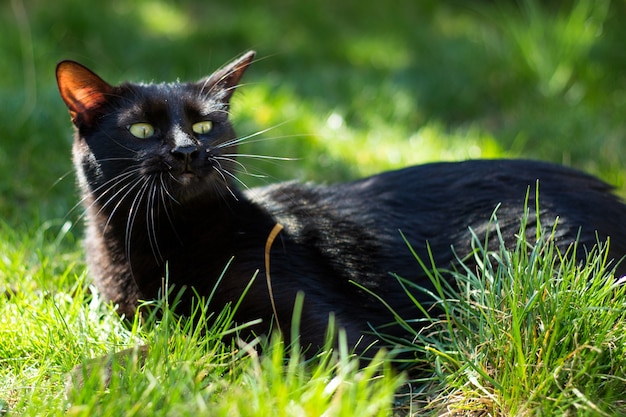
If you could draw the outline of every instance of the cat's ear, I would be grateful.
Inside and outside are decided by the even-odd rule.
[[[83,65],[73,61],[61,61],[56,68],[56,75],[58,87],[62,98],[68,107],[72,120],[75,125],[85,124],[90,125],[99,114],[102,106],[106,102],[113,92],[114,88],[104,81],[97,75]]]
[[[238,84],[248,66],[252,63],[255,56],[255,51],[249,51],[227,64],[208,77],[198,82],[198,83],[206,94],[211,96],[226,104],[229,102],[232,95],[239,84]]]

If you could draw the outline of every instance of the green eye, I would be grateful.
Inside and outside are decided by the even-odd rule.
[[[147,123],[137,123],[131,124],[128,128],[129,132],[134,136],[141,139],[149,138],[153,136],[155,132],[155,130],[153,126]]]
[[[197,133],[198,134],[204,134],[208,133],[212,130],[213,124],[211,121],[202,121],[194,124],[193,124],[192,128],[193,132]]]

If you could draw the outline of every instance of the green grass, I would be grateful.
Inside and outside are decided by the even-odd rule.
[[[415,352],[415,356],[432,378],[431,390],[426,389],[426,408],[435,411],[446,409],[487,412],[491,415],[595,415],[609,416],[626,414],[626,403],[623,398],[626,387],[626,284],[616,282],[606,258],[607,245],[601,243],[590,252],[587,264],[581,265],[573,260],[576,250],[584,250],[575,246],[562,253],[555,246],[555,229],[538,231],[534,244],[525,238],[525,220],[521,222],[518,242],[514,249],[506,249],[500,236],[496,211],[492,220],[500,246],[490,247],[475,234],[472,243],[475,251],[472,258],[480,268],[474,269],[463,262],[451,273],[454,278],[452,285],[445,280],[442,271],[420,259],[420,264],[428,271],[435,288],[432,298],[443,313],[427,317],[425,328],[403,343],[407,350]],[[424,290],[406,281],[407,293],[415,294]]]
[[[343,180],[419,162],[487,157],[530,157],[579,167],[616,185],[618,194],[626,195],[625,172],[626,57],[623,52],[625,1],[567,1],[558,6],[536,0],[514,2],[407,0],[393,2],[320,0],[315,2],[253,1],[214,2],[141,0],[108,2],[13,0],[0,3],[0,108],[0,289],[15,289],[0,299],[0,409],[12,415],[272,415],[375,415],[438,414],[447,407],[488,409],[497,415],[626,415],[622,394],[625,390],[624,289],[612,287],[600,255],[583,267],[549,262],[549,241],[527,252],[477,247],[476,257],[492,260],[480,271],[459,270],[455,276],[464,292],[445,287],[435,295],[449,315],[449,322],[434,321],[428,332],[415,335],[416,365],[426,380],[408,385],[379,361],[362,371],[346,352],[331,352],[308,362],[275,339],[264,342],[266,353],[260,357],[244,346],[223,346],[217,339],[229,329],[227,321],[200,337],[192,327],[170,315],[128,328],[91,292],[80,245],[81,224],[70,160],[71,125],[54,83],[54,66],[60,59],[76,59],[111,81],[197,79],[249,48],[259,53],[233,103],[234,120],[240,135],[271,129],[243,146],[241,151],[296,159],[263,163],[241,159],[252,173],[263,173],[266,177],[241,176],[249,186],[293,178],[329,182]],[[78,363],[141,343],[152,344],[145,367],[117,375],[107,391],[96,377],[71,396],[72,406],[64,396],[66,374]]]
[[[370,366],[361,369],[347,348],[336,352],[330,350],[309,361],[303,359],[297,346],[285,347],[279,338],[261,341],[264,353],[259,357],[253,345],[223,343],[222,339],[236,331],[231,321],[230,309],[220,312],[210,312],[210,303],[202,305],[191,319],[176,318],[167,307],[152,302],[153,313],[142,325],[136,321],[129,327],[95,295],[89,292],[80,269],[67,258],[67,270],[55,270],[51,265],[59,247],[55,236],[21,236],[21,244],[11,240],[2,248],[5,258],[3,274],[18,270],[18,265],[39,263],[41,267],[22,271],[15,284],[30,282],[36,289],[30,290],[22,286],[15,293],[0,299],[0,393],[0,397],[13,415],[58,415],[90,416],[149,415],[195,415],[202,413],[218,416],[254,415],[259,416],[324,415],[351,416],[354,411],[366,416],[385,415],[403,379],[391,372],[389,364],[380,357],[373,360]],[[88,360],[146,343],[151,345],[144,367],[123,358],[113,364],[114,373],[109,386],[104,386],[102,372],[105,364]],[[90,372],[82,386],[72,385],[66,398],[65,388],[72,368],[82,363],[90,364]],[[209,316],[211,325],[194,327],[192,318],[202,322]],[[53,251],[34,255],[35,259],[27,259],[42,246]],[[80,261],[75,251],[74,261]]]

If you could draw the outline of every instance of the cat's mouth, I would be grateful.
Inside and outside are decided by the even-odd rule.
[[[170,171],[170,177],[174,180],[175,186],[186,192],[200,192],[210,182],[212,175],[203,169],[187,168],[189,169],[183,169],[177,172]]]
[[[212,195],[216,188],[215,176],[210,173],[201,171],[184,171],[176,173],[170,172],[169,190],[168,194],[173,197],[177,203],[184,204],[201,196],[207,196]]]

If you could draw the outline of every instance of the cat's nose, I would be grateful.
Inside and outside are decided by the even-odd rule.
[[[186,163],[186,164],[190,162],[198,156],[199,150],[197,146],[193,145],[188,145],[184,146],[177,146],[172,149],[171,154],[177,159]]]

